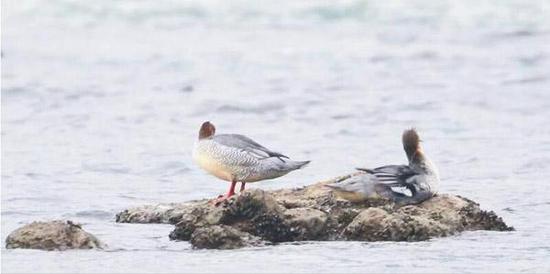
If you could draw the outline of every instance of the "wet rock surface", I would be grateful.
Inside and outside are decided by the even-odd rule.
[[[6,242],[6,248],[10,249],[19,248],[33,249],[52,250],[83,249],[103,248],[103,244],[93,235],[83,230],[80,225],[76,224],[71,221],[65,221],[57,220],[46,222],[34,222],[17,229],[8,235]]]
[[[261,238],[227,225],[213,225],[199,228],[194,230],[190,239],[192,245],[197,248],[218,249],[233,249],[248,246],[260,246],[266,243],[260,239]]]
[[[301,188],[266,191],[258,189],[248,190],[229,199],[216,207],[208,200],[192,201],[187,203],[137,207],[120,212],[116,217],[117,222],[136,223],[170,223],[175,225],[175,229],[170,233],[170,239],[188,241],[196,248],[228,249],[269,244],[281,242],[318,240],[322,241],[337,240],[382,241],[420,241],[432,238],[452,235],[466,230],[483,230],[508,231],[514,229],[505,224],[503,220],[493,212],[480,209],[479,204],[463,197],[446,194],[440,194],[418,205],[398,206],[390,202],[379,200],[356,204],[338,198],[324,185],[354,175],[349,175]]]

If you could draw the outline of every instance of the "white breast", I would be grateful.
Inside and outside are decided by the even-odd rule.
[[[232,174],[228,167],[226,166],[212,155],[204,145],[200,144],[199,140],[195,145],[193,152],[193,158],[195,162],[203,169],[215,176],[223,180],[230,181],[234,179]]]

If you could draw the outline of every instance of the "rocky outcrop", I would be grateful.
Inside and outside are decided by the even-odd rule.
[[[256,189],[248,190],[225,201],[220,206],[215,206],[207,200],[193,201],[181,204],[169,204],[139,207],[125,210],[116,215],[117,222],[140,223],[170,223],[175,225],[175,229],[169,234],[170,239],[188,241],[196,248],[214,248],[225,249],[263,245],[281,242],[315,240],[321,241],[340,240],[379,241],[419,241],[451,235],[465,230],[488,230],[505,231],[514,229],[505,224],[495,213],[481,210],[478,204],[463,197],[446,194],[440,194],[420,204],[400,207],[385,200],[374,200],[359,204],[350,203],[335,196],[333,192],[323,185],[354,175],[349,175],[302,188],[267,191]]]
[[[10,249],[15,248],[51,250],[83,249],[102,248],[103,246],[97,238],[91,234],[83,230],[81,226],[70,221],[59,221],[39,222],[34,222],[26,225],[16,230],[9,234],[6,240],[6,248]]]
[[[218,249],[233,249],[248,246],[259,246],[265,244],[260,238],[251,234],[226,225],[214,225],[210,226],[206,226],[195,229],[190,238],[192,245],[197,248]]]

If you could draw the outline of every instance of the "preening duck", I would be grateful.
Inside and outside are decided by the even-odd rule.
[[[402,137],[403,147],[406,153],[408,160],[408,165],[388,165],[372,169],[362,168],[357,168],[365,173],[327,186],[334,190],[337,195],[354,202],[359,202],[371,198],[383,198],[391,200],[397,204],[403,205],[420,203],[430,198],[437,193],[439,182],[439,175],[436,167],[425,154],[420,143],[421,141],[419,136],[415,129],[404,130]],[[410,194],[393,190],[396,188],[401,188],[408,189]]]

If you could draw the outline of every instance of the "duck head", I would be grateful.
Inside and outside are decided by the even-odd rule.
[[[208,121],[207,121],[202,124],[200,129],[199,132],[199,140],[211,137],[215,134],[215,126],[211,123]]]
[[[408,160],[411,161],[418,155],[422,153],[422,148],[420,144],[421,141],[418,134],[414,128],[412,128],[404,131],[402,137],[403,146],[405,151],[407,155]]]

